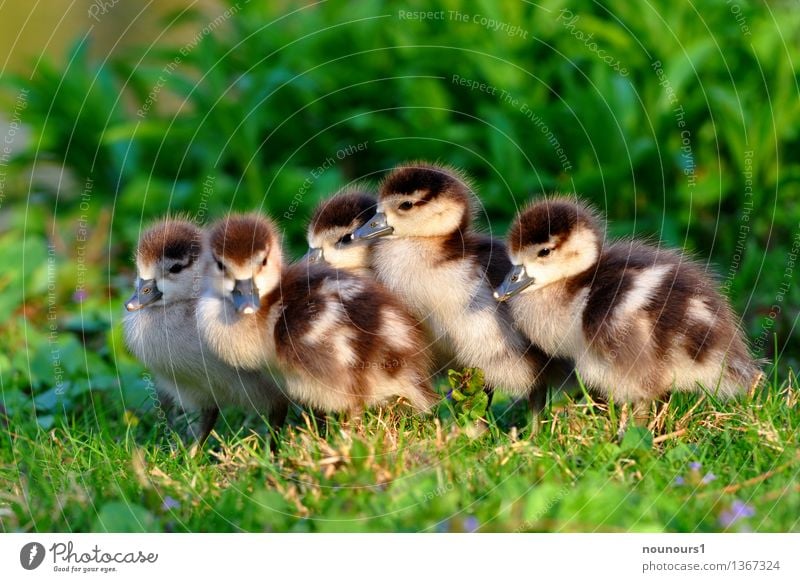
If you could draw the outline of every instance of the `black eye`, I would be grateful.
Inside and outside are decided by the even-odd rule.
[[[538,256],[541,257],[546,257],[550,254],[551,250],[550,248],[543,248],[538,252]]]
[[[338,243],[343,244],[347,244],[351,243],[353,239],[352,234],[348,233],[340,238],[337,242]]]
[[[265,257],[262,261],[262,266],[266,266],[267,264],[267,257]]]
[[[410,201],[406,201],[401,203],[398,207],[399,210],[405,210],[403,211],[409,210],[413,207],[414,203]]]
[[[224,267],[223,263],[219,260],[216,260],[216,264],[217,266],[220,271],[224,271]]]
[[[174,264],[169,268],[169,272],[173,274],[175,274],[179,273],[183,270],[185,266],[181,264],[177,263],[175,264]]]

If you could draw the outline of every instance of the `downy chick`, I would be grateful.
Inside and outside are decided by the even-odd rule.
[[[635,403],[640,414],[649,407],[649,402],[674,390],[695,391],[700,386],[724,396],[733,396],[757,384],[761,372],[750,356],[732,310],[711,279],[700,266],[678,252],[650,246],[634,240],[605,243],[605,224],[593,210],[575,198],[552,198],[536,202],[517,216],[509,231],[508,242],[513,268],[495,294],[498,301],[508,301],[518,327],[549,354],[573,359],[578,373],[588,386],[617,401]]]
[[[365,276],[370,276],[369,245],[368,241],[357,241],[353,239],[352,233],[374,215],[376,206],[376,198],[371,194],[361,188],[341,190],[318,205],[308,225],[307,234],[309,250],[305,258],[310,262],[324,261],[334,268]]]
[[[165,219],[155,224],[141,236],[136,253],[138,279],[135,292],[125,305],[128,312],[124,318],[124,330],[126,343],[133,354],[154,373],[158,390],[185,411],[201,411],[200,429],[195,431],[197,441],[202,444],[213,429],[221,406],[232,405],[269,415],[270,421],[275,427],[283,422],[289,404],[271,378],[263,372],[241,370],[223,362],[201,341],[196,320],[196,310],[203,274],[203,235],[200,229],[187,220]]]
[[[438,353],[449,353],[457,366],[482,368],[489,389],[498,388],[514,396],[528,396],[535,411],[541,410],[546,393],[541,373],[548,358],[515,329],[508,308],[493,301],[492,292],[510,267],[504,244],[500,241],[474,231],[472,225],[475,197],[466,178],[451,168],[420,162],[397,166],[381,184],[377,213],[353,234],[356,240],[375,240],[371,248],[372,268],[378,280],[399,297],[430,331]]]
[[[370,252],[371,241],[362,239],[354,240],[352,233],[374,215],[377,203],[375,197],[361,190],[351,190],[347,189],[338,193],[320,203],[316,209],[309,224],[307,235],[310,247],[305,259],[311,262],[323,261],[336,269],[342,269],[350,273],[375,279],[375,275],[371,269]],[[442,352],[432,349],[431,356],[434,361],[434,375],[447,371],[452,364],[452,355],[447,352]],[[375,280],[386,292],[390,293],[379,281]],[[426,326],[422,325],[423,329],[427,330]]]
[[[355,412],[399,396],[406,398],[416,410],[427,411],[438,400],[430,385],[423,333],[401,305],[371,280],[334,270],[325,265],[303,262],[285,267],[282,255],[280,238],[271,222],[261,215],[232,215],[218,222],[211,231],[209,251],[216,266],[209,274],[211,293],[201,300],[199,312],[203,336],[220,357],[234,365],[252,369],[274,366],[283,374],[289,397],[321,412]]]

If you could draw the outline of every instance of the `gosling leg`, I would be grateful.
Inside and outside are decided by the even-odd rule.
[[[327,435],[327,413],[320,410],[312,409],[304,414],[305,417],[310,411],[310,416],[307,417],[306,422],[309,428],[314,427],[316,430],[319,437],[325,439]]]
[[[270,451],[273,453],[277,452],[280,442],[277,436],[281,429],[285,424],[289,408],[288,402],[283,402],[274,405],[270,411],[268,420],[270,431]]]
[[[486,386],[485,385],[484,390],[487,395],[488,400],[487,403],[487,411],[491,408],[493,401],[495,390],[493,386]]]
[[[530,393],[528,399],[529,405],[531,412],[531,436],[535,436],[541,432],[543,420],[542,415],[547,402],[548,390],[547,385],[535,387]]]
[[[196,432],[193,427],[189,430],[196,435],[195,441],[190,449],[190,456],[195,456],[203,447],[214,427],[218,419],[220,411],[218,407],[215,407],[202,410],[198,425],[198,429]]]

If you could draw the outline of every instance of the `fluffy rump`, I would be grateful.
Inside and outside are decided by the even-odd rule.
[[[391,396],[406,396],[417,408],[425,408],[433,403],[433,393],[428,382],[429,361],[426,352],[424,334],[415,321],[393,297],[373,280],[336,271],[324,265],[299,263],[288,268],[283,276],[281,290],[283,307],[275,327],[275,342],[279,361],[295,374],[306,379],[305,385],[327,386],[327,394],[312,395],[317,402],[328,402],[326,407],[344,409],[375,404]]]

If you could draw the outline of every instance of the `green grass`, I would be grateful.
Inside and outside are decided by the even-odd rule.
[[[413,418],[400,405],[366,414],[360,423],[331,422],[325,439],[298,416],[281,432],[279,451],[271,454],[263,424],[251,420],[238,430],[227,425],[243,426],[238,415],[227,416],[203,451],[193,457],[184,447],[169,447],[169,437],[155,429],[153,414],[111,413],[100,407],[68,424],[44,430],[31,419],[13,419],[0,451],[0,523],[3,531],[465,531],[477,528],[481,531],[800,531],[800,455],[796,444],[800,418],[797,388],[792,377],[765,387],[754,396],[720,404],[709,395],[675,395],[653,419],[650,430],[633,427],[620,440],[616,413],[583,398],[557,397],[547,411],[542,431],[530,439],[524,406],[496,401],[488,429],[478,437],[457,425],[446,401],[433,419]],[[745,503],[754,513],[725,527],[725,515],[737,501]]]
[[[565,531],[622,530],[717,531],[734,503],[744,503],[755,512],[731,526],[732,530],[797,531],[800,512],[797,391],[789,368],[800,368],[800,294],[795,265],[800,206],[800,105],[798,85],[800,14],[790,3],[740,2],[748,35],[728,4],[709,0],[648,3],[645,9],[623,0],[571,3],[578,27],[631,72],[620,76],[575,36],[560,16],[563,1],[474,4],[442,0],[441,9],[482,14],[527,30],[528,39],[498,34],[473,23],[400,20],[397,8],[377,0],[367,2],[269,3],[225,1],[238,13],[188,51],[183,43],[215,18],[197,9],[160,24],[161,42],[104,54],[94,37],[77,34],[72,50],[31,60],[29,71],[0,77],[0,113],[25,125],[31,138],[16,135],[14,156],[0,162],[0,412],[11,416],[7,431],[0,420],[0,526],[3,531],[137,529],[184,531],[410,530]],[[358,429],[333,426],[326,440],[296,424],[285,430],[275,456],[264,441],[264,424],[232,415],[199,457],[171,450],[151,408],[141,365],[124,353],[119,316],[135,275],[130,258],[142,224],[167,212],[186,212],[202,223],[233,210],[263,209],[279,219],[291,256],[304,252],[306,219],[317,202],[351,180],[378,179],[384,170],[407,158],[437,159],[462,167],[476,179],[485,214],[480,219],[501,237],[519,206],[544,192],[578,192],[609,215],[611,236],[648,236],[692,253],[725,278],[725,289],[758,356],[781,362],[756,398],[720,404],[707,396],[674,397],[650,435],[639,430],[617,439],[617,413],[559,397],[548,413],[544,432],[528,440],[524,408],[496,402],[491,430],[478,439],[465,435],[445,405],[434,419],[420,421],[393,409],[372,413]],[[524,102],[556,136],[574,168],[566,170],[541,128],[503,98],[453,82],[454,75],[490,85]],[[683,130],[654,61],[678,99],[691,139],[691,166],[683,155]],[[368,147],[340,161],[305,187],[323,161],[360,142]],[[93,28],[115,41],[112,12]],[[413,0],[404,9],[425,10],[429,4]],[[148,107],[150,93],[163,84],[158,99]]]

